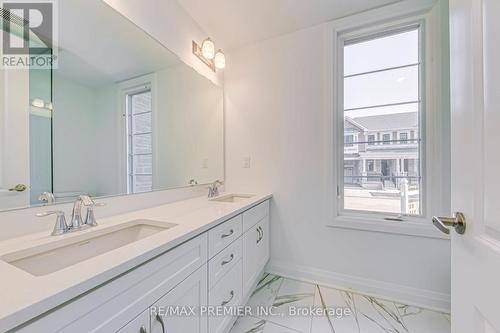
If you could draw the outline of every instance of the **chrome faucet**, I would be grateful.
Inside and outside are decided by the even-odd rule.
[[[212,198],[217,196],[219,195],[219,191],[218,187],[223,185],[223,183],[219,180],[217,180],[209,186],[208,198]]]
[[[66,222],[65,215],[63,211],[46,211],[48,212],[37,213],[36,216],[39,217],[43,217],[55,214],[57,216],[55,225],[51,234],[53,236],[64,234],[70,231],[69,227]]]
[[[76,201],[74,203],[72,212],[71,221],[69,227],[71,229],[77,229],[81,228],[84,224],[82,217],[82,205],[89,207],[94,205],[95,204],[93,200],[87,195],[80,195]]]
[[[94,207],[104,206],[104,203],[97,203],[92,200],[89,196],[85,195],[81,195],[75,202],[73,207],[71,221],[69,225],[66,222],[65,215],[63,211],[50,211],[38,213],[35,215],[38,217],[43,217],[51,215],[57,215],[56,223],[53,230],[51,234],[52,236],[61,235],[70,232],[79,230],[85,226],[92,227],[97,225],[96,219],[93,210]],[[87,206],[87,212],[85,220],[83,222],[82,215],[82,206]]]
[[[90,227],[93,227],[98,225],[94,214],[94,207],[100,207],[105,206],[105,203],[97,203],[93,201],[92,200],[92,204],[87,207],[87,211],[85,220],[84,224]]]

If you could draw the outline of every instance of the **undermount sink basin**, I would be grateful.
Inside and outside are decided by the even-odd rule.
[[[215,198],[210,199],[211,201],[224,202],[229,202],[234,203],[243,201],[248,199],[254,196],[255,195],[249,194],[241,194],[232,193],[228,194],[225,194]]]
[[[150,220],[134,220],[122,224],[99,230],[84,232],[73,238],[62,239],[45,245],[8,254],[3,256],[2,260],[23,270],[35,276],[41,276],[49,274],[78,263],[135,242],[176,226],[175,224]],[[75,232],[75,236],[79,232]]]

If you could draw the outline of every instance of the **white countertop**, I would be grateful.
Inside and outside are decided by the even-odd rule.
[[[65,268],[44,276],[34,276],[0,259],[0,331],[11,329],[93,288],[198,235],[257,204],[271,198],[272,194],[257,194],[250,198],[237,202],[225,202],[209,201],[205,196],[176,202],[98,220],[99,226],[60,236],[50,236],[51,229],[41,233],[36,233],[0,242],[0,257],[29,248],[50,243],[56,240],[69,239],[86,233],[111,227],[136,219],[146,219],[177,224],[172,228]]]

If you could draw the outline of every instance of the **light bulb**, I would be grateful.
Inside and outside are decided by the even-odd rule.
[[[214,62],[215,63],[215,67],[219,69],[224,69],[225,67],[225,56],[223,52],[219,49],[215,55]]]
[[[202,49],[202,55],[207,59],[214,59],[215,53],[215,45],[211,39],[209,38],[208,38],[203,41],[201,49]]]

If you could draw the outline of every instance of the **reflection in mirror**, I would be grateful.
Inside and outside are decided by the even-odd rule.
[[[0,97],[3,102],[0,117],[0,134],[7,139],[0,144],[0,210],[47,203],[50,199],[46,192],[53,193],[57,202],[73,201],[81,193],[96,197],[127,194],[206,183],[223,178],[223,90],[180,61],[178,57],[101,0],[67,0],[59,2],[59,67],[51,70],[4,70]],[[25,192],[8,191],[17,184],[27,184]]]

